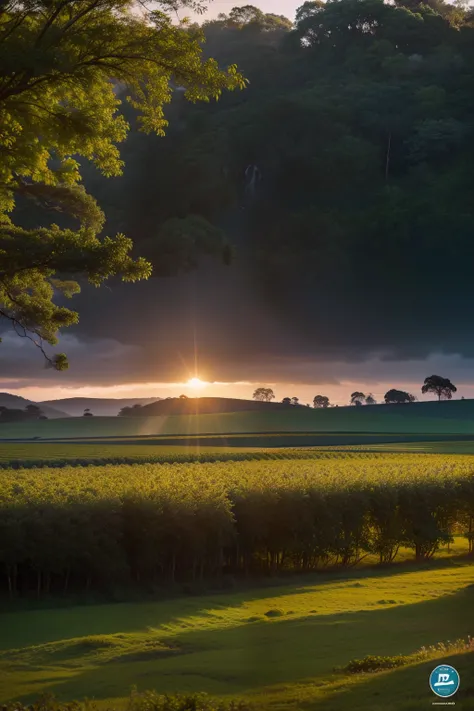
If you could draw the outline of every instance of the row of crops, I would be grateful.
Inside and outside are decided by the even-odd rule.
[[[0,473],[0,583],[11,596],[36,590],[38,595],[129,583],[144,585],[212,578],[223,573],[248,574],[276,572],[289,569],[307,571],[331,565],[354,565],[368,553],[376,554],[381,564],[393,561],[400,546],[411,548],[417,560],[427,560],[455,535],[467,535],[472,553],[474,505],[474,458],[454,455],[340,455],[334,458],[152,464],[31,470],[7,470]]]
[[[3,453],[0,449],[0,469],[16,469],[45,467],[50,468],[79,467],[113,465],[126,464],[130,465],[148,463],[152,464],[189,463],[208,463],[234,461],[261,461],[302,459],[302,451],[298,449],[275,449],[261,450],[256,448],[251,450],[230,450],[214,448],[203,449],[171,448],[167,451],[159,447],[136,447],[134,452],[130,454],[129,449],[120,444],[108,451],[102,447],[95,446],[88,452],[85,444],[81,449],[81,453],[84,449],[84,456],[77,457],[78,446],[69,447],[76,455],[70,456],[62,445],[53,445],[42,453],[36,450],[36,456],[32,456],[25,447],[25,455],[18,458],[2,458]],[[304,452],[304,459],[329,458],[336,456],[335,452],[314,449]],[[347,456],[348,453],[343,451],[340,456]]]

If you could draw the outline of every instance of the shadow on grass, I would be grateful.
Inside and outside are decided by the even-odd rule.
[[[278,596],[280,589],[282,595],[300,594],[306,592],[311,588],[332,583],[337,584],[353,581],[357,582],[363,580],[369,583],[371,579],[379,579],[392,576],[406,575],[418,572],[434,571],[473,565],[474,561],[473,557],[464,553],[460,555],[434,559],[421,563],[412,559],[407,559],[384,565],[377,564],[354,568],[336,568],[317,571],[306,574],[290,574],[286,576],[271,578],[266,578],[258,583],[258,592],[254,592],[255,583],[245,589],[224,593],[234,600],[240,599],[244,602]],[[209,597],[219,600],[219,593],[209,593]],[[294,592],[289,592],[286,588],[291,584]]]
[[[294,619],[288,617],[256,622],[215,630],[184,630],[173,636],[173,643],[179,650],[178,654],[153,658],[129,657],[107,660],[98,654],[94,661],[87,659],[87,667],[75,666],[74,675],[42,685],[42,690],[54,693],[61,699],[67,700],[87,697],[101,699],[128,696],[132,685],[140,690],[155,689],[160,692],[205,691],[212,694],[240,695],[246,693],[267,694],[278,699],[278,687],[283,697],[292,695],[291,684],[315,684],[315,709],[392,709],[387,704],[392,697],[408,703],[411,697],[401,685],[396,697],[397,679],[412,678],[415,691],[419,688],[423,704],[431,705],[426,687],[428,674],[424,672],[417,676],[420,665],[388,673],[366,676],[357,682],[353,676],[343,679],[333,671],[335,667],[369,654],[382,655],[409,654],[423,646],[467,636],[474,632],[474,589],[467,587],[461,591],[418,603],[328,615],[315,614]],[[64,672],[66,660],[55,659],[54,667]],[[375,700],[376,705],[368,706],[363,697],[369,692]],[[353,694],[360,694],[360,706],[355,705]],[[26,694],[19,700],[30,701],[32,694]],[[45,664],[44,671],[51,677],[51,669]],[[36,664],[32,647],[31,665]],[[346,692],[352,701],[345,702]],[[326,700],[319,704],[318,695]]]
[[[267,598],[308,592],[308,588],[326,585],[330,583],[338,584],[353,580],[355,583],[361,579],[378,579],[391,576],[472,565],[474,561],[472,555],[463,554],[440,557],[421,563],[411,559],[405,559],[385,565],[369,564],[352,568],[333,567],[307,573],[290,572],[272,577],[235,578],[233,588],[222,589],[210,588],[197,595],[184,594],[181,585],[145,596],[134,589],[129,596],[119,600],[89,597],[70,598],[58,597],[45,598],[41,600],[25,598],[11,601],[6,598],[0,599],[0,623],[3,629],[8,625],[8,617],[19,612],[32,613],[49,612],[53,615],[63,612],[65,616],[72,613],[89,617],[90,608],[118,609],[122,607],[125,613],[128,606],[141,605],[146,608],[160,603],[165,610],[167,604],[181,604],[187,613],[192,609],[193,614],[206,614],[209,608],[227,607]],[[109,633],[113,631],[107,627],[107,614],[104,615],[101,629],[95,627],[83,632],[87,634]],[[169,618],[155,624],[172,624],[174,620]],[[125,629],[137,629],[137,624],[130,628],[127,624]],[[0,648],[4,647],[0,640]]]

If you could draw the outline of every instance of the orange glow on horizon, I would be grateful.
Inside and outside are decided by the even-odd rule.
[[[187,381],[186,385],[191,388],[195,390],[200,390],[206,387],[208,384],[197,377],[193,377]]]

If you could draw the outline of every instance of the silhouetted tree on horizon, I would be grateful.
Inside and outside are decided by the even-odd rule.
[[[274,392],[271,388],[259,387],[254,392],[252,396],[254,400],[259,401],[264,401],[269,402],[275,398]]]
[[[395,389],[391,389],[384,394],[384,400],[386,404],[397,404],[410,403],[416,400],[415,396],[407,392]]]
[[[426,378],[421,389],[422,393],[425,394],[431,392],[436,394],[438,398],[438,401],[442,400],[448,400],[452,399],[452,394],[457,391],[457,388],[453,385],[449,379],[436,375],[431,375]]]

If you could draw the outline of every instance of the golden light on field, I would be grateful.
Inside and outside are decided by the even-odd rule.
[[[198,390],[205,388],[208,384],[195,376],[187,381],[187,386],[193,389]]]

